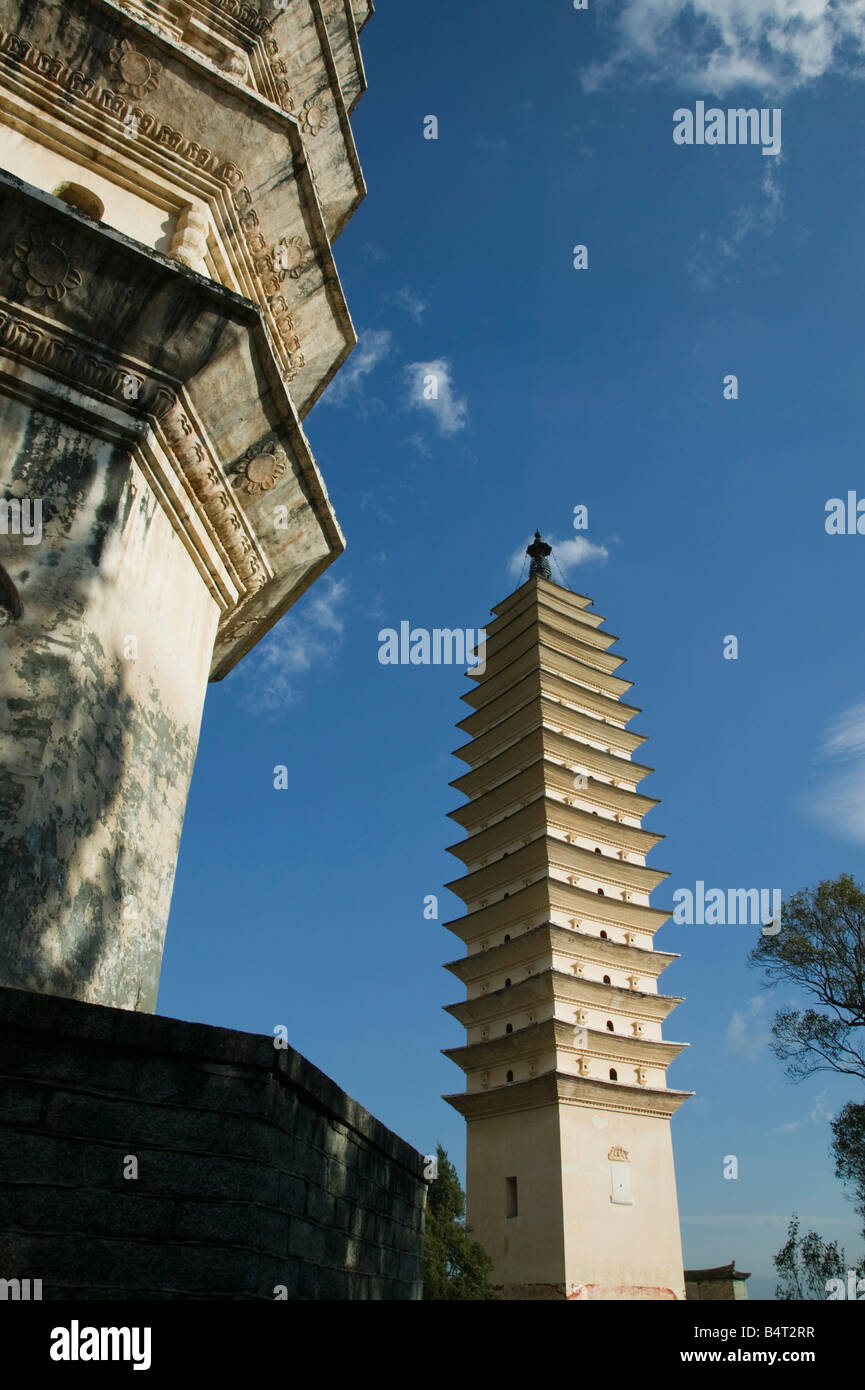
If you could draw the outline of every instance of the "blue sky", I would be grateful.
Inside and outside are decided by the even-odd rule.
[[[862,360],[865,21],[853,3],[825,7],[800,0],[711,0],[688,8],[668,0],[527,6],[514,0],[442,0],[434,7],[382,2],[362,37],[369,87],[352,121],[370,193],[335,249],[361,346],[305,424],[349,544],[346,554],[225,682],[210,687],[183,837],[159,998],[160,1013],[266,1034],[284,1023],[291,1043],[421,1152],[441,1141],[463,1170],[465,1122],[438,1097],[462,1088],[462,1074],[439,1050],[460,1043],[463,1030],[441,1010],[461,989],[441,966],[463,947],[441,924],[462,908],[442,887],[460,868],[444,848],[462,836],[451,820],[466,677],[457,666],[381,666],[377,635],[386,626],[478,628],[519,581],[519,557],[536,525],[553,541],[569,587],[591,595],[619,642],[652,775],[640,788],[662,802],[643,824],[667,837],[648,862],[670,873],[652,903],[669,909],[677,886],[780,887],[785,894],[846,871],[865,879],[865,722],[861,582],[865,537],[826,535],[826,501],[864,488]],[[655,945],[682,955],[661,979],[665,992],[687,996],[664,1030],[691,1047],[668,1071],[669,1085],[697,1093],[672,1121],[686,1266],[736,1262],[752,1272],[751,1297],[768,1297],[791,1212],[859,1255],[858,1222],[831,1170],[829,1117],[858,1094],[855,1080],[825,1075],[794,1087],[765,1045],[775,1000],[746,962],[753,929],[666,925]],[[676,146],[672,112],[697,102],[782,108],[782,153],[765,157],[758,146]],[[418,384],[433,370],[441,382],[438,402],[424,401]],[[439,922],[423,919],[426,894],[440,895]],[[589,507],[589,528],[576,540],[575,505]],[[288,764],[289,789],[273,789],[274,765]],[[574,245],[588,246],[588,270],[573,269]],[[721,1176],[727,1154],[740,1160],[736,1182]],[[738,376],[738,400],[723,399],[723,378]],[[724,637],[738,637],[739,660],[723,659]],[[428,114],[439,118],[438,140],[423,139]]]

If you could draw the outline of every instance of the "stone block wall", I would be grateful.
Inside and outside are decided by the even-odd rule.
[[[41,1279],[43,1299],[420,1299],[425,1185],[421,1155],[393,1134],[298,1053],[265,1037],[10,989],[0,989],[0,1279]]]

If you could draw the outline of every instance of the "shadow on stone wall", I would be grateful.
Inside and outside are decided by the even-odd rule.
[[[25,411],[7,401],[3,434],[14,443],[0,477],[3,495],[43,499],[43,534],[39,545],[25,546],[20,536],[0,535],[0,559],[21,594],[21,618],[0,629],[3,662],[0,668],[0,735],[5,771],[0,790],[0,983],[50,993],[115,1001],[126,1007],[155,1008],[163,929],[175,866],[147,844],[146,825],[158,811],[158,779],[166,775],[188,782],[195,753],[194,740],[166,716],[154,685],[146,705],[128,691],[130,666],[117,651],[106,651],[99,631],[101,587],[112,583],[100,569],[109,539],[120,535],[132,505],[130,453],[120,448],[97,450],[90,437],[57,418]],[[140,980],[152,981],[149,998],[139,995]]]

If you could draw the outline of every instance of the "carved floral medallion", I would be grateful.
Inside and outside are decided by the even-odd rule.
[[[16,241],[13,248],[15,258],[12,265],[12,273],[18,279],[23,281],[26,293],[36,298],[46,297],[54,301],[62,300],[70,289],[78,288],[82,282],[82,277],[61,245],[53,241],[37,241],[32,233],[28,239]]]
[[[161,72],[161,65],[152,50],[144,48],[136,48],[128,39],[123,39],[119,45],[111,49],[109,55],[113,68],[112,79],[118,92],[139,99],[156,90]]]
[[[312,136],[318,135],[319,131],[327,126],[328,119],[323,96],[311,97],[305,101],[301,121],[301,127],[304,132]]]
[[[269,449],[251,448],[234,470],[234,485],[254,496],[274,488],[287,471],[287,455],[281,445],[275,445]]]

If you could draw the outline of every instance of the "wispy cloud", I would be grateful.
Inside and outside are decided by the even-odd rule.
[[[429,459],[432,458],[432,452],[421,434],[416,433],[408,438],[408,443],[412,445],[422,457]]]
[[[672,81],[681,90],[722,94],[744,85],[783,92],[799,88],[831,71],[862,73],[865,54],[865,6],[861,0],[723,0],[621,0],[613,27],[611,50],[607,57],[588,66],[583,73],[583,89],[592,91],[626,75],[632,80]]]
[[[809,1117],[812,1123],[820,1124],[830,1122],[834,1117],[834,1112],[829,1107],[827,1103],[828,1091],[822,1091],[816,1096],[814,1105],[810,1113]]]
[[[743,1010],[734,1012],[727,1027],[725,1043],[728,1053],[742,1056],[756,1061],[765,1051],[771,1035],[768,1021],[765,1015],[765,1001],[761,996],[753,997]]]
[[[276,713],[299,698],[298,676],[315,668],[327,667],[332,663],[341,644],[344,628],[342,610],[347,594],[346,581],[325,577],[287,614],[238,667],[237,676],[242,689],[241,702],[263,713]]]
[[[779,163],[783,155],[767,164],[763,164],[758,192],[752,200],[732,211],[730,222],[730,228],[725,236],[717,237],[704,231],[690,252],[687,264],[692,279],[699,289],[712,289],[720,282],[727,283],[734,278],[738,262],[742,256],[743,243],[755,233],[768,240],[778,227],[783,213],[784,197],[778,174]]]
[[[544,536],[545,541],[553,547],[551,570],[555,578],[557,564],[566,577],[577,567],[593,561],[605,562],[609,554],[608,549],[603,544],[595,544],[582,537],[570,538],[564,541],[557,541],[553,536]],[[518,579],[527,563],[526,548],[532,542],[533,532],[526,537],[523,544],[511,553],[507,563],[508,572],[512,579]]]
[[[452,380],[452,366],[449,360],[441,358],[433,361],[412,363],[405,368],[405,377],[409,392],[407,407],[426,410],[433,416],[441,434],[449,437],[465,427],[468,407],[466,398],[456,394]]]
[[[366,330],[359,335],[358,345],[322,397],[323,402],[341,408],[353,404],[361,407],[371,404],[372,398],[367,395],[367,379],[376,368],[389,354],[392,344],[392,333],[388,330]]]
[[[418,323],[422,322],[423,315],[427,307],[426,303],[416,296],[408,286],[404,286],[391,295],[391,301],[406,312]]]
[[[805,815],[830,833],[844,840],[859,844],[865,843],[865,702],[851,707],[833,720],[824,734],[819,752],[820,758],[841,764],[836,771],[822,776],[812,792],[801,803]]]

